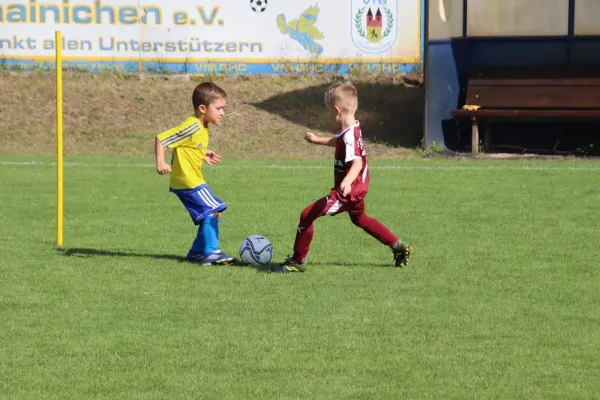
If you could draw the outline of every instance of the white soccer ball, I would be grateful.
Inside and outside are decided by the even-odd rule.
[[[267,264],[271,261],[273,253],[273,247],[269,239],[261,235],[252,235],[245,238],[240,247],[240,259],[242,263],[256,265],[263,265]]]
[[[265,11],[268,5],[267,0],[250,0],[250,6],[251,8],[254,12],[261,13]]]

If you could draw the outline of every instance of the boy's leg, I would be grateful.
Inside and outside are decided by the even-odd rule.
[[[319,218],[328,214],[333,214],[338,212],[343,205],[330,196],[325,196],[307,207],[302,211],[297,229],[294,247],[294,253],[293,258],[298,262],[303,263],[306,259],[314,233],[314,221]]]
[[[304,272],[306,268],[304,264],[307,256],[314,233],[314,221],[320,217],[329,214],[333,214],[340,210],[343,205],[336,200],[336,198],[331,196],[326,196],[311,204],[302,211],[299,224],[297,228],[296,237],[294,245],[294,255],[288,259],[283,263],[271,269],[274,272]]]
[[[355,204],[353,208],[349,212],[350,219],[355,225],[359,227],[382,243],[390,247],[394,254],[394,264],[398,267],[405,266],[408,262],[408,258],[412,250],[412,248],[403,242],[392,232],[384,225],[376,219],[367,215],[364,210],[364,199]]]
[[[192,245],[191,250],[192,253],[202,254],[203,256],[206,245],[204,234],[203,231],[203,225],[204,221],[203,219],[198,226],[198,230],[197,235]]]
[[[378,220],[367,215],[363,208],[362,212],[353,212],[349,213],[350,218],[353,223],[382,243],[392,248],[398,241],[400,239]]]
[[[204,247],[202,251],[205,255],[210,254],[219,250],[220,250],[219,235],[219,223],[220,215],[219,213],[215,213],[204,218],[204,220],[199,230],[199,236],[201,230],[201,235],[204,240]]]
[[[219,246],[219,229],[218,227],[220,212],[227,208],[226,204],[220,199],[215,197],[210,189],[205,184],[193,189],[172,190],[180,199],[188,211],[195,224],[199,225],[197,235],[187,256],[188,260],[205,264],[222,264],[234,261],[234,258],[220,251]]]
[[[219,250],[219,241],[218,237],[219,231],[218,225],[220,216],[219,212],[206,217],[199,223],[197,235],[193,243],[191,250],[194,253],[198,253],[204,255],[212,253]]]
[[[188,260],[201,263],[205,265],[218,265],[227,264],[235,261],[235,258],[221,251],[219,243],[219,223],[220,213],[216,213],[205,217],[200,223],[196,239],[195,239],[191,249],[187,256]]]

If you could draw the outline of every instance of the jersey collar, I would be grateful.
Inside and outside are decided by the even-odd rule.
[[[344,129],[340,131],[336,134],[336,137],[339,137],[346,133],[351,129],[359,126],[360,124],[358,120],[356,120],[354,124],[349,126]]]

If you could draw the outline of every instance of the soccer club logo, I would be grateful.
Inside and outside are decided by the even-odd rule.
[[[395,43],[397,36],[397,14],[398,16],[397,0],[352,0],[352,37],[355,44],[360,50],[370,53],[380,53],[389,49]]]
[[[251,10],[257,13],[261,13],[265,11],[267,9],[268,1],[269,0],[250,0],[250,6]]]

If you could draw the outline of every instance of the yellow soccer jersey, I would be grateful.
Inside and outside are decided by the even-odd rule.
[[[209,138],[208,129],[203,126],[195,116],[190,116],[180,125],[158,134],[157,137],[163,147],[173,150],[173,157],[171,165],[172,171],[170,185],[172,189],[190,189],[206,183],[201,170],[209,142]]]

